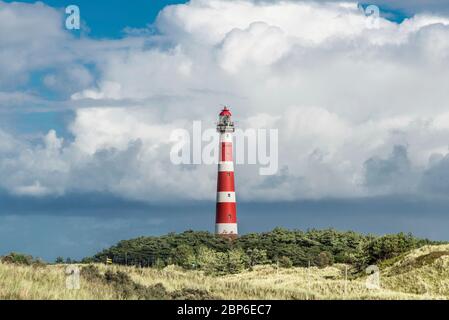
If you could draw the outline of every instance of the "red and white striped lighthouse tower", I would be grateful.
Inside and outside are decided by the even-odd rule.
[[[234,125],[231,119],[231,113],[229,109],[225,107],[224,108],[219,115],[219,120],[217,126],[217,130],[220,135],[220,146],[218,172],[217,187],[216,221],[216,234],[219,235],[234,238],[238,235],[237,225],[234,174],[233,149],[233,134],[235,130]]]

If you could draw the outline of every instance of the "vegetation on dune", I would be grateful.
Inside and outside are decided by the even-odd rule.
[[[102,273],[98,267],[94,265],[83,266],[81,271],[81,275],[83,278],[91,283],[96,283],[105,286],[109,286],[115,293],[117,299],[129,299],[150,300],[159,299],[157,300],[168,299],[192,300],[197,299],[213,299],[216,298],[204,290],[185,288],[171,292],[167,291],[163,284],[157,283],[147,286],[135,281],[131,278],[130,273],[125,271],[116,271],[109,269]]]
[[[44,267],[45,263],[40,259],[33,258],[31,255],[29,255],[18,253],[12,252],[7,255],[0,257],[0,261],[4,263],[19,265],[23,265],[39,267]]]
[[[428,240],[415,238],[410,234],[401,233],[379,237],[371,235],[365,235],[354,232],[342,232],[331,229],[302,231],[277,228],[270,232],[262,233],[253,233],[244,235],[233,241],[228,240],[207,232],[200,232],[188,231],[178,234],[173,233],[159,237],[141,237],[136,239],[121,241],[116,245],[97,254],[93,257],[85,259],[84,262],[103,262],[108,258],[112,259],[114,263],[131,265],[164,267],[168,265],[175,264],[186,269],[202,270],[209,274],[219,275],[237,273],[256,265],[275,263],[285,267],[296,267],[315,266],[323,268],[336,263],[345,263],[355,266],[358,271],[363,270],[367,265],[380,263],[385,260],[400,256],[409,251],[427,244],[436,244]]]
[[[159,237],[144,237],[123,241],[78,264],[69,259],[58,258],[55,265],[46,265],[41,261],[27,255],[12,253],[0,258],[0,299],[222,299],[449,299],[449,245],[433,243],[404,233],[379,237],[351,232],[340,232],[332,229],[326,230],[293,231],[277,228],[270,232],[245,235],[233,241],[227,240],[209,233],[188,231],[180,234],[170,234]],[[364,269],[368,264],[377,264],[381,270],[381,289],[372,290],[367,287]],[[80,290],[68,289],[66,280],[74,268],[79,268]],[[112,265],[105,265],[106,258],[114,260]]]
[[[340,264],[324,267],[294,267],[284,268],[276,264],[253,266],[252,270],[245,270],[236,274],[218,275],[211,275],[199,270],[186,270],[180,266],[172,265],[162,268],[145,268],[131,266],[96,264],[92,265],[77,265],[80,269],[80,290],[70,290],[66,288],[66,265],[49,265],[45,268],[36,268],[32,266],[0,263],[0,299],[202,299],[379,299],[449,299],[449,254],[449,245],[427,246],[410,251],[400,259],[381,270],[381,289],[368,289],[366,285],[366,275],[362,274],[346,279],[345,271],[352,266]]]

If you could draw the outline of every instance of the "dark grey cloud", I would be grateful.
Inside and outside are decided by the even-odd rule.
[[[373,157],[369,159],[364,163],[365,171],[365,185],[369,188],[387,188],[394,192],[406,193],[415,191],[416,181],[417,176],[413,169],[407,153],[407,146],[395,145],[392,152],[386,159],[378,157]]]
[[[60,216],[93,216],[101,218],[134,217],[144,216],[151,217],[159,212],[166,214],[175,213],[179,211],[186,202],[177,202],[169,203],[165,202],[151,203],[144,201],[132,200],[106,192],[75,192],[66,194],[62,196],[51,196],[41,197],[12,195],[4,191],[0,193],[0,215],[23,215],[28,216],[37,215]],[[187,205],[191,207],[205,208],[208,202],[200,201],[188,201]]]
[[[441,159],[433,159],[430,166],[423,174],[421,181],[420,187],[423,191],[445,196],[449,195],[449,155],[441,156]]]
[[[154,205],[121,199],[107,194],[87,194],[67,195],[53,200],[9,196],[3,193],[0,197],[2,204],[0,211],[0,255],[12,251],[25,252],[52,261],[58,256],[70,257],[78,259],[92,254],[121,240],[142,236],[161,235],[170,232],[181,232],[189,229],[214,231],[215,203],[212,201]],[[300,229],[332,227],[341,230],[352,230],[367,233],[382,234],[400,232],[411,232],[419,236],[439,240],[448,240],[449,200],[407,196],[350,199],[329,199],[270,203],[242,202],[238,203],[239,228],[241,233],[268,231],[277,226]]]

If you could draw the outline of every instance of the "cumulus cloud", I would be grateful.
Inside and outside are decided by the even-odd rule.
[[[60,65],[42,79],[45,87],[65,91],[75,109],[75,118],[68,126],[73,138],[64,140],[52,130],[37,143],[23,140],[0,131],[0,185],[11,192],[39,196],[81,191],[108,192],[124,197],[149,201],[214,199],[216,167],[203,165],[175,166],[169,160],[171,131],[178,128],[190,129],[193,120],[203,120],[204,127],[212,127],[220,104],[230,104],[240,128],[274,128],[279,130],[279,172],[271,177],[259,176],[257,166],[245,165],[236,167],[239,198],[246,200],[289,200],[330,197],[356,197],[402,193],[430,193],[446,188],[435,181],[446,162],[449,131],[447,110],[449,71],[449,17],[428,14],[417,15],[399,24],[380,18],[378,27],[374,28],[354,3],[224,1],[220,0],[194,0],[185,4],[169,6],[161,11],[155,24],[159,34],[140,32],[118,40],[73,39],[55,23],[61,18],[56,11],[44,5],[8,4],[2,2],[0,30],[14,31],[31,29],[33,25],[21,20],[37,7],[35,18],[48,20],[49,35],[30,34],[37,40],[45,37],[46,45],[29,46],[25,31],[20,38],[11,37],[0,44],[11,55],[23,46],[32,58],[17,67],[7,65],[5,74],[23,83],[33,70],[43,68],[53,59]],[[0,101],[25,101],[16,86],[13,92],[0,93]],[[7,89],[0,75],[0,91]],[[95,74],[87,65],[94,65]]]
[[[65,43],[70,39],[69,34],[65,32],[61,27],[61,14],[57,11],[39,2],[35,4],[27,4],[15,2],[10,4],[0,1],[0,70],[0,84],[2,88],[13,88],[17,85],[23,84],[27,82],[30,70],[37,70],[45,66],[63,64],[71,60],[71,51],[65,50],[61,44]]]
[[[414,188],[413,177],[411,173],[412,170],[410,162],[407,155],[407,148],[399,145],[394,147],[392,154],[387,159],[383,159],[376,157],[371,158],[366,161],[364,165],[366,170],[365,175],[365,182],[367,186],[375,188],[380,187],[394,188],[396,191],[401,190],[405,193],[407,193]]]

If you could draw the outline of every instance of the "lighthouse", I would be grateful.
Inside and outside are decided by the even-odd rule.
[[[216,234],[222,236],[230,238],[236,238],[238,234],[237,225],[235,188],[234,177],[233,146],[233,134],[235,130],[234,125],[231,118],[232,114],[228,108],[225,106],[219,115],[219,120],[217,126],[217,130],[220,135],[219,144],[220,142],[217,187],[216,220]]]

